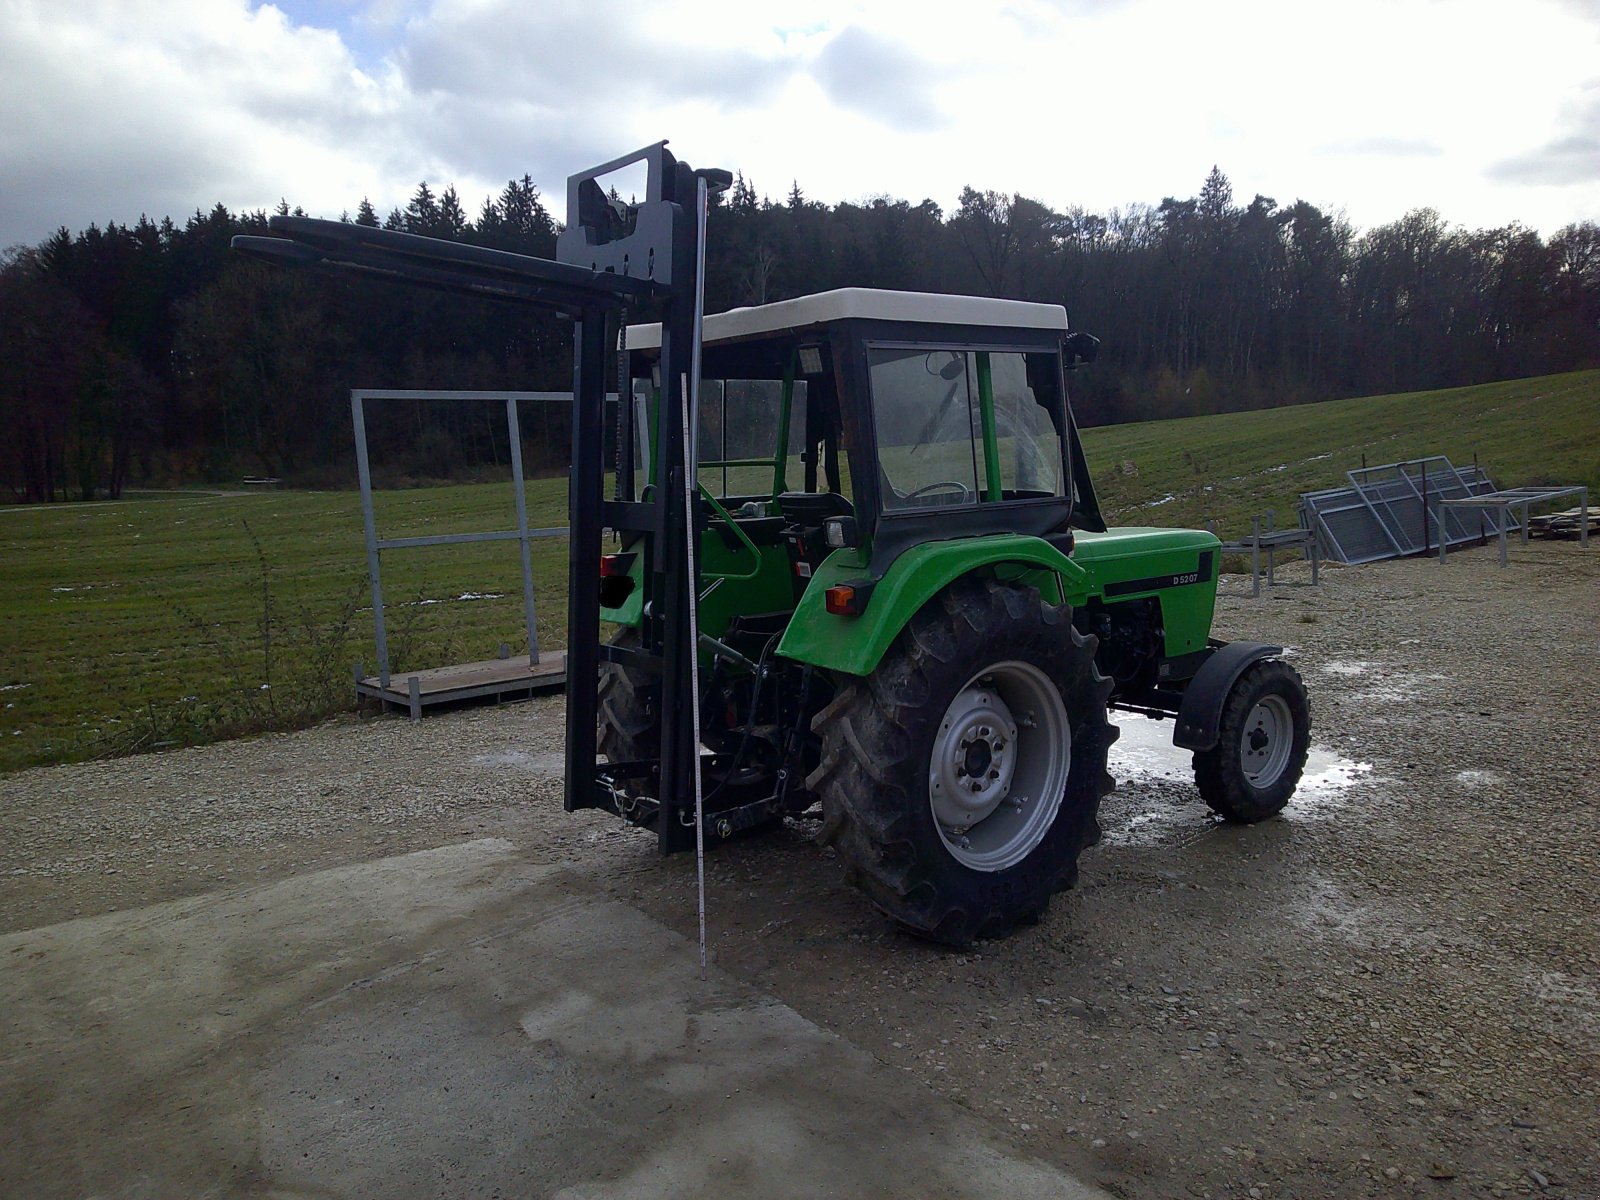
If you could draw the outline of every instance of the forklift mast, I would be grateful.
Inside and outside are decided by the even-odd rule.
[[[574,175],[567,180],[567,219],[552,260],[341,222],[278,216],[269,221],[270,236],[236,236],[232,248],[260,260],[341,275],[359,275],[525,304],[565,314],[574,322],[574,400],[569,496],[568,693],[565,809],[617,808],[617,797],[596,778],[599,665],[602,658],[661,676],[662,731],[658,831],[663,852],[694,845],[693,796],[694,744],[690,590],[685,489],[694,483],[685,454],[684,415],[696,366],[697,304],[703,223],[699,209],[702,182],[715,191],[732,181],[726,170],[696,171],[670,154],[664,141]],[[659,434],[652,445],[654,486],[636,501],[631,486],[619,487],[615,500],[604,496],[605,410],[609,345],[627,310],[658,311],[663,333],[656,388]],[[644,618],[638,647],[603,646],[600,637],[600,560],[606,527],[636,542],[648,565],[643,579]],[[646,196],[634,205],[610,200],[600,181],[615,171],[642,162],[647,167]],[[631,420],[628,379],[618,378],[617,391],[625,422]],[[624,439],[616,467],[625,483],[633,471]]]
[[[696,483],[684,450],[696,415],[685,424],[694,372],[698,370],[697,271],[703,261],[700,179],[719,189],[732,181],[726,170],[697,172],[673,159],[662,144],[568,179],[569,228],[558,238],[558,259],[598,271],[644,271],[659,283],[662,344],[654,381],[658,430],[651,446],[653,487],[637,500],[632,485],[632,383],[624,361],[617,372],[620,431],[616,441],[617,488],[612,499],[604,497],[604,424],[606,327],[580,326],[575,349],[575,400],[569,504],[570,569],[568,609],[568,680],[565,807],[569,811],[596,806],[620,814],[618,793],[596,779],[599,665],[602,659],[660,676],[661,756],[659,763],[657,833],[662,853],[691,848],[695,844],[694,771],[698,751],[692,718],[699,701],[693,686],[694,644],[690,617],[689,538],[685,491]],[[637,647],[603,643],[600,636],[601,530],[612,529],[644,556],[640,637]],[[621,213],[600,190],[595,178],[643,158],[648,166],[646,201]],[[631,231],[618,217],[633,219]]]

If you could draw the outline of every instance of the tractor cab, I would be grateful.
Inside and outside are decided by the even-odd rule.
[[[830,559],[859,576],[848,600],[819,596],[824,609],[864,610],[873,588],[903,552],[933,541],[1010,534],[1041,538],[1070,555],[1074,528],[1103,529],[1067,403],[1065,372],[1093,354],[1093,339],[1069,333],[1062,307],[1001,299],[844,289],[705,317],[694,449],[703,528],[700,538],[702,573],[739,582],[739,609],[749,611],[753,591],[772,612],[798,605]],[[636,402],[619,424],[619,435],[633,450],[631,462],[618,465],[625,491],[642,500],[654,486],[649,445],[658,421],[660,324],[625,331]],[[727,627],[727,613],[712,594],[702,605],[701,627],[713,635]],[[631,625],[635,614],[619,604],[604,614]]]

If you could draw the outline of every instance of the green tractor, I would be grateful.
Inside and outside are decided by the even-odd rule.
[[[663,852],[687,850],[820,809],[821,839],[837,848],[850,879],[902,927],[953,945],[1032,921],[1076,878],[1080,853],[1098,840],[1114,708],[1174,719],[1174,742],[1192,751],[1200,796],[1226,820],[1254,823],[1283,809],[1306,761],[1310,714],[1301,680],[1273,646],[1210,639],[1221,543],[1205,531],[1105,527],[1067,400],[1066,379],[1097,350],[1056,305],[849,288],[710,316],[702,312],[707,199],[729,176],[679,163],[661,143],[568,179],[568,217],[555,262],[337,223],[274,217],[271,237],[235,239],[248,254],[316,269],[360,273],[561,310],[576,326],[569,578],[566,809],[601,808],[656,832]],[[623,205],[600,180],[636,162],[648,171],[645,199]],[[658,323],[627,325],[643,309]],[[607,408],[608,375],[621,400]]]
[[[1295,787],[1305,760],[1310,726],[1301,680],[1271,646],[1210,641],[1220,542],[1204,531],[1104,527],[1064,390],[1067,373],[1094,355],[1094,339],[1070,331],[1062,307],[998,299],[846,289],[704,318],[695,462],[704,834],[717,838],[821,806],[821,839],[837,848],[851,879],[896,922],[933,939],[957,944],[1037,918],[1053,893],[1074,882],[1080,851],[1098,840],[1097,807],[1109,790],[1110,706],[1176,718],[1176,742],[1193,750],[1200,795],[1224,818],[1250,823],[1279,812]],[[616,810],[640,824],[658,823],[663,694],[659,677],[624,659],[601,668],[598,744]],[[659,486],[648,451],[659,428],[660,325],[627,330],[629,372],[638,399],[620,423],[620,442],[643,447],[620,478],[640,498]],[[631,652],[648,643],[646,539],[638,534],[601,559],[601,617],[619,627],[611,646]]]

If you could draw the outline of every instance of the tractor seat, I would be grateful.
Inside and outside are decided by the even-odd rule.
[[[785,520],[791,525],[803,528],[819,528],[825,520],[831,517],[853,515],[854,509],[850,501],[838,493],[785,492],[776,497],[779,509]]]

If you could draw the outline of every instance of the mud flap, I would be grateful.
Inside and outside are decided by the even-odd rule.
[[[1234,684],[1247,668],[1259,661],[1282,654],[1282,647],[1263,643],[1239,641],[1223,645],[1210,656],[1186,688],[1176,720],[1173,739],[1175,745],[1198,752],[1212,749],[1217,743],[1221,711]]]

